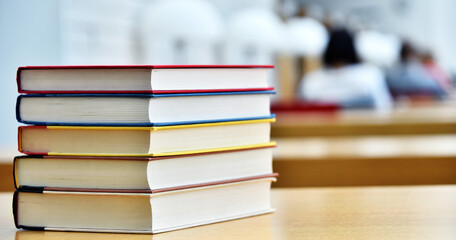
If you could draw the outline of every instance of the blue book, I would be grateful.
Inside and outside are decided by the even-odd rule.
[[[224,92],[202,93],[160,94],[37,94],[21,95],[17,98],[16,115],[18,121],[25,124],[46,125],[82,126],[86,125],[93,126],[165,126],[183,124],[205,123],[231,121],[262,119],[274,117],[270,112],[270,95],[276,93],[273,91],[251,91],[247,92]]]

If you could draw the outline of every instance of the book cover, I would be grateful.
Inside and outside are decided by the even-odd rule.
[[[218,183],[210,183],[179,189],[171,188],[161,192],[149,193],[99,192],[76,192],[52,191],[41,189],[19,189],[15,191],[13,199],[13,208],[14,222],[17,228],[33,230],[74,231],[95,232],[158,233],[256,215],[272,212],[269,196],[270,192],[270,183],[276,180],[277,173],[255,178],[239,179]],[[106,217],[111,218],[109,222],[104,221]],[[174,217],[170,222],[169,216]],[[57,206],[53,202],[61,203]]]
[[[164,94],[175,93],[187,93],[210,92],[215,92],[248,91],[254,91],[273,90],[273,87],[249,88],[239,88],[217,89],[179,89],[175,90],[171,89],[165,90],[153,90],[155,89],[145,90],[25,90],[22,86],[21,75],[24,70],[54,70],[77,69],[151,69],[149,70],[156,69],[236,69],[263,68],[268,69],[275,67],[272,65],[67,65],[65,66],[23,66],[18,68],[16,76],[17,86],[19,93],[37,93],[41,94],[52,93],[67,93],[71,94],[86,93],[115,93],[113,94],[122,93],[160,93]]]
[[[43,121],[35,121],[25,120],[22,118],[21,109],[23,99],[30,98],[56,97],[63,98],[142,98],[146,99],[161,98],[177,98],[194,97],[219,96],[242,95],[271,94],[275,94],[275,91],[245,91],[243,92],[216,92],[194,93],[155,94],[93,94],[89,93],[79,94],[35,94],[19,95],[17,98],[15,111],[17,121],[21,123],[35,125],[42,125],[75,126],[167,126],[185,124],[213,123],[220,122],[251,120],[274,118],[275,114],[270,114],[262,116],[249,117],[233,118],[208,119],[184,121],[156,122],[127,123],[123,122],[104,122],[100,123],[88,122],[65,122]]]
[[[79,192],[102,193],[132,193],[149,194],[166,192],[194,188],[200,187],[204,187],[216,185],[225,184],[236,182],[253,180],[266,178],[273,177],[277,177],[280,175],[277,173],[273,173],[271,174],[266,174],[247,177],[238,178],[234,179],[228,179],[195,184],[191,184],[159,189],[106,189],[84,188],[70,188],[48,187],[40,187],[22,186],[15,188],[20,192],[27,192],[42,193],[46,191]]]
[[[235,126],[239,125],[248,128],[257,124],[269,124],[275,121],[274,117],[273,118],[263,119],[239,121],[209,123],[189,124],[149,127],[123,127],[87,126],[22,126],[18,127],[18,149],[21,153],[33,155],[65,155],[88,156],[159,156],[180,155],[200,153],[226,151],[231,150],[242,149],[275,145],[275,142],[266,142],[250,144],[209,148],[166,152],[153,152],[138,154],[140,153],[127,153],[129,154],[119,153],[114,154],[108,153],[81,153],[77,154],[73,153],[57,152],[41,152],[29,151],[23,149],[22,132],[26,129],[39,129],[62,130],[66,130],[70,131],[77,130],[102,131],[146,131],[152,134],[156,131],[188,129],[204,128],[208,129],[213,127],[226,126]],[[193,132],[186,137],[195,136]],[[264,134],[269,135],[269,132]]]
[[[271,171],[272,159],[272,149],[275,145],[252,148],[215,152],[159,157],[145,157],[67,156],[29,155],[15,156],[13,164],[13,178],[16,189],[27,187],[51,187],[59,189],[104,188],[144,192],[154,191],[171,186],[178,186],[204,182],[210,182],[229,179],[234,179],[242,177],[263,175]],[[118,186],[120,182],[136,181],[145,178],[147,185],[126,185]],[[232,168],[228,163],[243,164],[246,168]],[[194,171],[200,171],[203,176],[194,178]],[[217,174],[217,170],[230,166],[228,171],[225,170]],[[86,183],[94,178],[95,185]],[[178,175],[167,176],[168,172],[173,172]],[[155,180],[160,180],[160,185],[155,184]],[[117,172],[123,168],[128,168],[124,171]],[[89,171],[83,170],[85,165]],[[64,181],[56,183],[56,179]],[[84,180],[83,184],[75,184]],[[200,163],[204,166],[197,167]],[[100,184],[100,180],[106,184]],[[256,167],[253,171],[252,166]],[[66,167],[69,171],[65,172]],[[44,178],[41,174],[45,174]]]

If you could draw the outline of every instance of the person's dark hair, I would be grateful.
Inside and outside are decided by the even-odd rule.
[[[418,53],[416,49],[411,43],[407,41],[403,41],[402,44],[400,52],[400,58],[402,62],[407,62],[407,61],[412,59],[418,57]]]
[[[359,58],[354,45],[354,41],[353,37],[351,33],[344,29],[339,29],[331,32],[330,40],[325,51],[323,61],[326,66],[334,66],[340,64],[355,64],[360,62]]]

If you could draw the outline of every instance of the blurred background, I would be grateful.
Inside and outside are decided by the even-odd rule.
[[[429,184],[456,183],[456,102],[453,89],[456,77],[456,1],[444,0],[202,0],[72,0],[14,1],[0,0],[0,144],[2,164],[0,175],[10,174],[11,156],[16,155],[17,127],[14,108],[17,95],[15,76],[18,66],[37,65],[120,64],[275,64],[275,69],[269,80],[278,92],[273,99],[273,110],[277,115],[277,122],[272,129],[272,137],[280,144],[275,154],[274,167],[281,175],[277,187]]]

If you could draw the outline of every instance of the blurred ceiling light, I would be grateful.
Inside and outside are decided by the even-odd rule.
[[[293,54],[307,56],[318,56],[322,54],[327,44],[328,40],[328,33],[325,27],[319,22],[311,18],[296,18],[288,20],[287,24],[289,36],[289,51]]]
[[[319,21],[324,21],[325,15],[326,14],[325,9],[321,6],[317,4],[312,3],[312,4],[307,5],[306,10],[306,16]]]
[[[215,6],[208,2],[203,0],[163,0],[161,1],[154,2],[148,7],[145,19],[147,25],[147,29],[157,36],[168,36],[178,38],[185,38],[200,39],[206,41],[211,41],[218,40],[223,37],[224,31],[224,23],[221,15]]]
[[[256,46],[262,48],[273,50],[279,50],[283,48],[284,44],[284,25],[280,18],[270,10],[258,8],[260,9],[247,9],[239,11],[230,17],[228,24],[228,28],[229,40],[232,41],[243,44]]]
[[[333,29],[338,28],[343,28],[347,23],[347,16],[341,11],[336,10],[336,11],[330,11],[326,17],[330,27]]]
[[[223,17],[212,3],[202,0],[164,0],[152,2],[143,13],[141,35],[141,43],[143,48],[141,52],[144,63],[165,64],[214,64],[218,62],[217,50],[224,38],[226,29]]]
[[[230,16],[228,23],[228,33],[225,44],[224,53],[224,63],[229,64],[275,64],[276,59],[275,54],[283,51],[286,42],[285,35],[285,26],[281,19],[271,10],[263,8],[251,8],[241,10]],[[278,80],[275,75],[269,75],[269,81],[272,86],[279,90]]]
[[[361,58],[365,61],[385,67],[393,65],[398,58],[400,47],[400,40],[397,36],[390,34],[386,34],[379,32],[371,30],[367,30],[356,33],[356,47]]]

